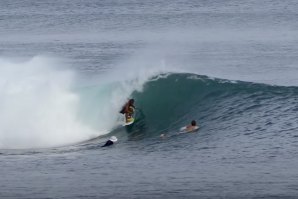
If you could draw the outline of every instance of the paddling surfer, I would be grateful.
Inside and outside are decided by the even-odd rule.
[[[199,127],[197,125],[195,120],[193,120],[192,119],[191,124],[187,125],[185,129],[186,132],[193,132],[193,131],[198,129]]]

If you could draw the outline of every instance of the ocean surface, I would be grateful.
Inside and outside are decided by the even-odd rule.
[[[128,198],[172,198],[224,198],[228,199],[251,198],[298,198],[298,12],[298,0],[249,0],[245,1],[231,0],[148,0],[144,1],[130,0],[0,0],[0,199],[26,199]],[[134,124],[124,127],[119,110],[129,98],[135,98],[136,118]],[[179,134],[179,129],[189,124],[194,119],[200,126],[198,132]],[[119,139],[113,146],[101,147],[113,135]]]

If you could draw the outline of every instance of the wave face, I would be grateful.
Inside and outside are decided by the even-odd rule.
[[[189,124],[191,120],[195,119],[202,128],[202,131],[206,130],[210,133],[226,132],[228,136],[241,133],[256,133],[290,131],[298,128],[296,112],[298,108],[296,104],[298,96],[298,87],[286,87],[252,83],[237,81],[228,81],[220,79],[213,79],[203,76],[188,74],[169,74],[162,78],[146,82],[142,92],[135,92],[131,95],[135,98],[138,109],[138,119],[135,126],[128,130],[134,132],[139,136],[149,136],[156,135],[160,133],[175,133],[181,127]]]

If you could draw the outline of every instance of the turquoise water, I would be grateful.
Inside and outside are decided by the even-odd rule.
[[[297,128],[298,72],[297,3],[293,1],[178,1],[79,1],[45,1],[39,2],[27,0],[23,1],[0,1],[0,10],[0,198],[296,198],[298,194],[297,156],[298,138]],[[121,127],[118,112],[127,99],[133,97],[136,102],[136,121],[132,126]],[[200,126],[198,133],[178,134],[180,128],[190,123],[194,118]],[[118,142],[110,147],[101,147],[111,135],[117,136]],[[160,138],[160,134],[167,134],[166,138]]]

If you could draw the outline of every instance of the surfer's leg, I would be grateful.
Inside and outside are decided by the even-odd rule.
[[[125,113],[125,118],[126,124],[128,121],[129,117],[129,113]]]

